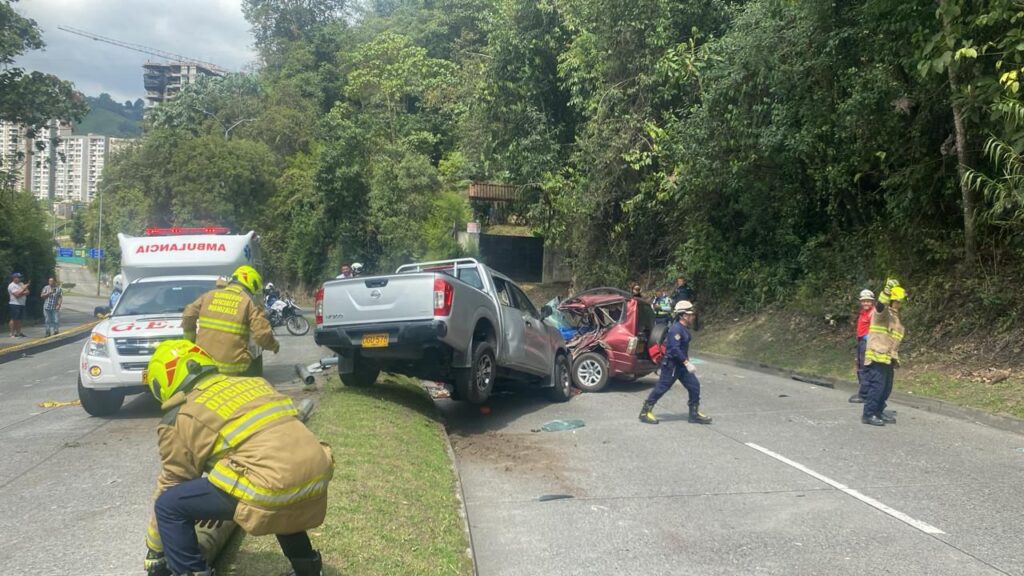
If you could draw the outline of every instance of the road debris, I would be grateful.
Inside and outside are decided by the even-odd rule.
[[[577,418],[572,420],[555,420],[547,422],[540,428],[533,431],[541,431],[550,432],[570,430],[585,427],[585,421]]]
[[[50,400],[44,401],[39,403],[38,406],[42,408],[58,408],[72,406],[81,406],[81,401],[76,399],[71,401],[56,401]]]

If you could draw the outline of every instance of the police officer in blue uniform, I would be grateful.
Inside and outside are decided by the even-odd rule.
[[[699,412],[700,392],[700,383],[696,375],[695,367],[689,358],[690,329],[695,317],[695,308],[689,300],[680,300],[674,307],[673,314],[677,319],[669,329],[666,337],[665,352],[661,362],[661,369],[659,381],[646,400],[639,416],[640,422],[657,425],[658,421],[653,412],[653,408],[657,402],[677,380],[681,382],[689,394],[689,423],[710,424],[712,419]]]

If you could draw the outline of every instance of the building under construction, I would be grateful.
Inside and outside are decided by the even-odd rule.
[[[144,86],[147,93],[146,97],[151,107],[172,99],[178,95],[184,86],[194,83],[200,76],[221,77],[224,71],[195,62],[151,62],[144,63]]]

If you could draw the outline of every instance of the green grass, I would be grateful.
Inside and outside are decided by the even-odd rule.
[[[776,310],[737,318],[716,318],[706,321],[703,329],[696,334],[693,345],[694,354],[699,357],[701,351],[802,372],[856,382],[853,325],[841,324],[835,327],[792,311]],[[911,394],[938,399],[995,413],[1024,418],[1024,375],[1007,367],[987,365],[982,360],[969,365],[963,360],[954,358],[946,351],[956,347],[956,342],[945,342],[948,350],[924,350],[913,341],[914,331],[911,325],[908,339],[901,348],[902,367],[896,371],[895,389]],[[1010,375],[997,383],[992,376],[996,369]]]
[[[310,532],[314,547],[320,550],[325,560],[325,575],[468,575],[473,572],[456,493],[455,474],[446,450],[445,431],[436,419],[436,409],[427,394],[410,379],[386,377],[369,389],[344,388],[332,377],[310,423],[311,429],[333,448],[336,465],[330,488],[327,520],[324,525]],[[279,574],[289,568],[274,537],[246,537],[223,557],[217,573],[258,576]]]

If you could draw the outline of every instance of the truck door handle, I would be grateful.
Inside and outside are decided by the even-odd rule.
[[[528,327],[532,327],[533,325],[530,320],[525,320],[525,325]]]
[[[385,287],[388,283],[388,279],[372,279],[364,281],[364,285],[368,288],[378,288]]]

